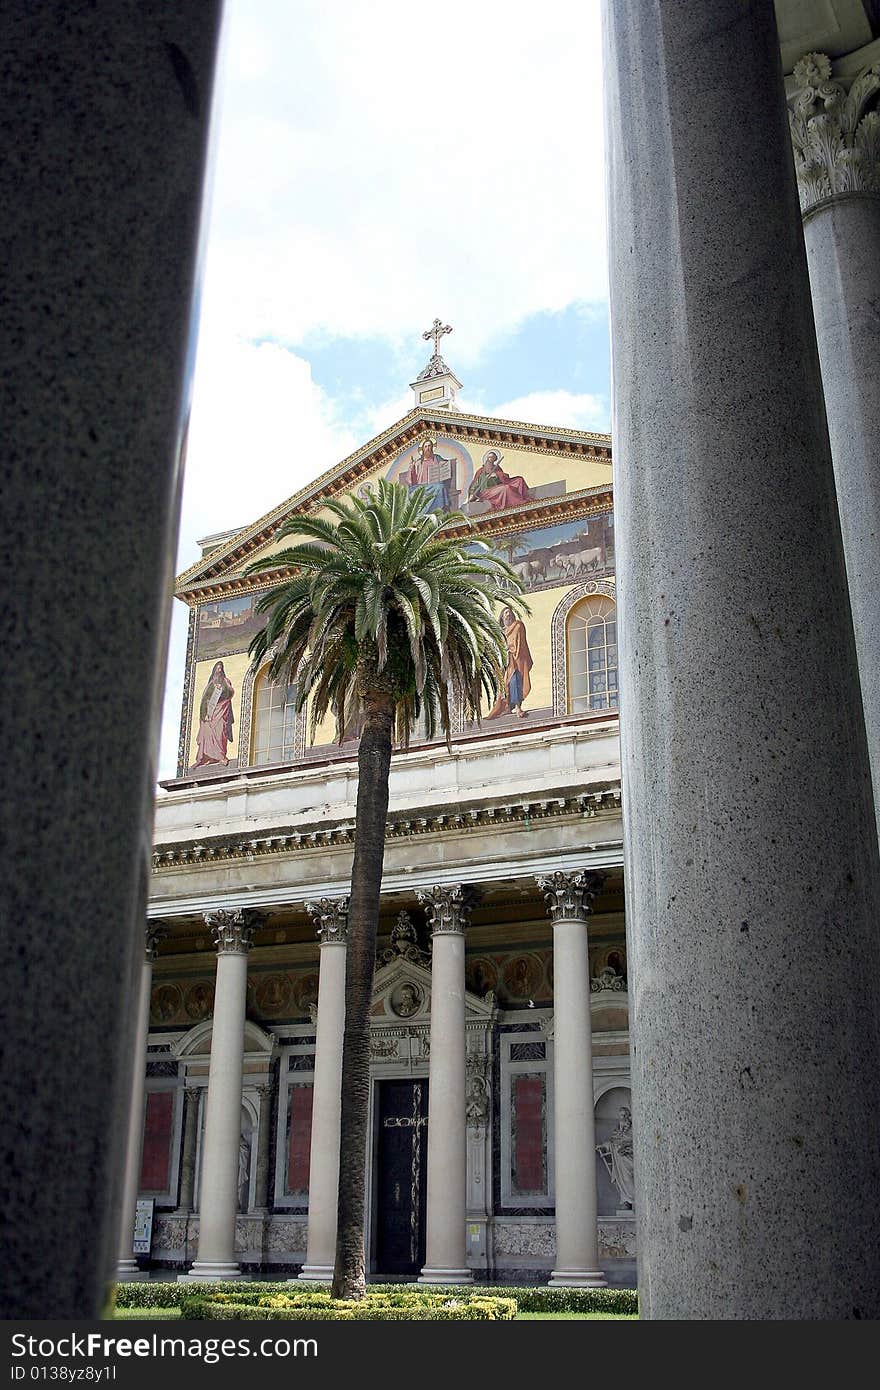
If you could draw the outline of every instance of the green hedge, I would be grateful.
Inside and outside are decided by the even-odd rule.
[[[638,1296],[635,1290],[619,1288],[567,1288],[542,1285],[524,1286],[467,1285],[463,1286],[419,1286],[427,1291],[442,1292],[447,1296],[513,1299],[522,1312],[585,1312],[638,1313]],[[205,1298],[216,1293],[235,1294],[237,1301],[245,1302],[242,1296],[247,1289],[262,1294],[282,1293],[288,1295],[305,1296],[313,1292],[285,1282],[256,1282],[228,1281],[195,1285],[151,1281],[118,1284],[116,1299],[117,1308],[181,1307],[184,1299]],[[368,1292],[389,1294],[412,1290],[412,1286],[369,1284]]]
[[[299,1321],[342,1320],[398,1321],[407,1320],[513,1320],[518,1312],[515,1300],[467,1293],[463,1296],[409,1290],[390,1293],[368,1289],[365,1300],[355,1303],[334,1300],[326,1293],[297,1291],[271,1292],[257,1288],[246,1290],[240,1288],[234,1292],[200,1293],[190,1294],[181,1300],[181,1317],[191,1320],[295,1320]]]

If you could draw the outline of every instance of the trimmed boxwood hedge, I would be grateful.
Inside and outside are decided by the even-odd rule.
[[[493,1285],[425,1286],[419,1290],[442,1292],[445,1296],[513,1299],[521,1312],[600,1312],[629,1314],[638,1313],[638,1296],[636,1290],[621,1288],[570,1288],[546,1286],[497,1286]],[[117,1308],[181,1307],[184,1299],[205,1298],[216,1293],[235,1294],[237,1301],[244,1301],[241,1297],[247,1289],[263,1294],[305,1295],[313,1292],[285,1282],[255,1281],[251,1284],[240,1281],[207,1282],[196,1285],[151,1281],[117,1284],[116,1304]],[[410,1290],[412,1286],[369,1284],[369,1293],[399,1293]]]
[[[369,1288],[365,1300],[356,1303],[334,1300],[326,1292],[289,1290],[271,1292],[261,1288],[245,1289],[240,1287],[233,1292],[191,1293],[180,1301],[181,1318],[192,1320],[295,1320],[299,1321],[340,1320],[399,1321],[408,1320],[513,1320],[517,1312],[516,1300],[478,1295],[468,1292],[464,1296],[411,1289],[384,1292]]]

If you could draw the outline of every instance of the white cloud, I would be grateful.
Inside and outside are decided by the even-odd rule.
[[[271,336],[293,342],[318,329],[345,336],[378,334],[408,344],[414,367],[418,354],[411,336],[439,313],[456,326],[456,360],[462,368],[529,314],[605,297],[600,17],[596,0],[545,0],[539,10],[521,0],[447,0],[442,9],[393,0],[366,5],[360,0],[301,0],[295,7],[286,0],[230,0],[227,55],[206,291],[245,337]]]
[[[560,389],[533,392],[504,403],[483,412],[491,416],[530,423],[600,432],[610,429],[610,406],[607,397],[598,394],[576,393]]]

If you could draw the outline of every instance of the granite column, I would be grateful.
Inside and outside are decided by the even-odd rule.
[[[427,911],[432,938],[431,1011],[427,1155],[427,1210],[426,1263],[418,1279],[422,1283],[463,1283],[474,1277],[466,1265],[466,1221],[467,1175],[465,990],[465,935],[469,903],[467,891],[458,884],[417,891],[417,898]]]
[[[847,87],[831,79],[831,63],[824,54],[809,54],[794,67],[795,92],[789,100],[789,118],[795,155],[814,314],[845,557],[874,790],[875,814],[880,828],[880,112],[865,110],[880,90],[880,62],[865,70]]]
[[[246,1005],[247,963],[253,932],[259,921],[258,915],[245,909],[211,911],[204,915],[213,932],[217,951],[217,969],[199,1201],[200,1220],[197,1259],[183,1280],[199,1279],[216,1280],[242,1277],[235,1255],[235,1235],[238,1200],[239,1149],[241,1130],[244,1028]]]
[[[347,918],[348,898],[336,900],[323,899],[305,904],[315,923],[320,941],[320,962],[312,1110],[307,1251],[306,1260],[299,1277],[305,1281],[322,1282],[332,1280],[335,1261],[340,1152],[340,1129],[343,1043],[345,1014],[345,987],[348,926]]]
[[[596,1157],[587,919],[599,884],[597,875],[558,872],[536,880],[545,896],[553,923],[554,1035],[554,1166],[556,1214],[556,1262],[550,1281],[551,1285],[601,1287],[607,1283],[598,1261]]]
[[[142,924],[146,910],[153,800],[182,464],[195,340],[202,196],[221,5],[218,0],[119,0],[111,5],[58,5],[37,1],[0,6],[3,98],[0,108],[0,204],[13,211],[4,223],[0,411],[3,422],[2,548],[16,570],[4,596],[3,688],[17,693],[8,703],[3,772],[10,791],[0,806],[0,918],[28,929],[5,932],[0,943],[0,997],[5,1023],[0,1051],[0,1108],[8,1134],[0,1159],[6,1318],[97,1318],[117,1266]]]
[[[621,644],[621,748],[630,983],[637,1237],[642,1316],[656,1318],[827,1318],[880,1316],[880,1212],[860,1197],[880,1183],[880,1027],[878,1023],[880,875],[865,731],[817,349],[772,4],[727,0],[606,0],[604,11],[618,596]]]
[[[145,1277],[133,1255],[133,1235],[142,1159],[145,1116],[145,1079],[153,968],[159,941],[165,930],[160,922],[148,922],[145,929],[145,949],[141,969],[135,1021],[134,1060],[127,1135],[117,1276],[118,1280],[129,1281]]]

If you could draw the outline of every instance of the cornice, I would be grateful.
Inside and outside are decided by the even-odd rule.
[[[217,584],[230,585],[223,573],[252,559],[255,551],[272,542],[288,516],[296,510],[315,510],[329,498],[351,489],[360,479],[394,458],[404,448],[417,443],[425,430],[438,429],[450,437],[489,443],[503,435],[509,447],[555,453],[561,457],[581,457],[611,465],[611,435],[542,426],[456,412],[426,410],[422,407],[411,412],[248,527],[242,528],[229,542],[195,562],[176,579],[175,596],[185,600]],[[473,519],[477,528],[482,518]],[[549,504],[537,503],[539,509]],[[569,495],[579,498],[580,492]]]
[[[620,782],[599,784],[588,792],[531,799],[456,811],[407,815],[388,819],[385,841],[395,841],[442,834],[461,835],[509,825],[564,818],[592,818],[619,812],[621,803]],[[152,865],[154,875],[184,867],[197,868],[213,865],[313,852],[324,853],[330,848],[343,848],[354,844],[354,821],[345,821],[330,825],[320,821],[313,826],[280,827],[271,833],[257,836],[221,835],[172,844],[157,844],[153,850]]]

